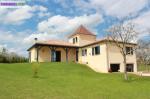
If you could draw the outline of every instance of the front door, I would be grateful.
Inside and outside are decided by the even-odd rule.
[[[51,56],[51,61],[54,62],[61,62],[61,51],[57,51],[53,50]]]
[[[78,63],[78,50],[76,50],[76,60]]]
[[[56,51],[56,62],[61,62],[61,51]]]

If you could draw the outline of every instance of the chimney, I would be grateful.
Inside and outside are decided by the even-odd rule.
[[[38,40],[38,38],[34,38],[35,44]]]

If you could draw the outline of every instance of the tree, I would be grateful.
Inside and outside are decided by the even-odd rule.
[[[110,42],[112,43],[112,42],[118,47],[123,58],[124,68],[124,76],[125,80],[129,80],[128,79],[126,67],[126,56],[128,53],[126,52],[126,48],[127,44],[132,42],[135,41],[136,36],[137,38],[137,33],[134,28],[134,25],[131,23],[129,23],[125,24],[121,23],[116,25],[115,25],[108,29],[108,35],[107,35]],[[133,48],[132,51],[134,50]]]
[[[144,64],[148,71],[149,71],[148,64],[150,64],[150,40],[148,39],[146,39],[142,40],[142,39],[138,41],[138,46],[137,53],[138,61],[140,64]]]
[[[0,53],[0,63],[15,63],[24,62],[28,62],[28,59],[26,57],[20,56],[17,54],[16,53],[7,51],[7,49],[6,48],[2,48],[1,52]]]
[[[7,53],[7,49],[6,48],[2,48],[2,54],[6,54]]]

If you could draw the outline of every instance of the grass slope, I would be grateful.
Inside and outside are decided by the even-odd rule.
[[[40,65],[39,78],[34,78],[32,77],[32,73],[31,64],[0,64],[0,99],[136,99],[150,99],[150,78],[146,77],[141,78],[141,77],[130,75],[130,80],[128,81],[124,81],[123,79],[123,75],[118,73],[108,74],[97,73],[93,71],[87,67],[83,65],[71,63],[41,63]]]

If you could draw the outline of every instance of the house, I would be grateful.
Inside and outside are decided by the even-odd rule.
[[[30,62],[75,62],[83,64],[85,64],[94,70],[98,72],[102,72],[106,73],[110,70],[112,70],[112,72],[123,72],[124,70],[123,62],[123,58],[118,47],[113,43],[109,43],[108,40],[109,39],[96,40],[96,35],[92,33],[83,26],[81,25],[73,34],[68,37],[68,43],[67,41],[55,40],[42,41],[38,41],[28,49]],[[135,53],[132,49],[133,48],[137,45],[133,43],[127,43],[126,46],[126,50],[129,52],[127,56],[127,63],[126,67],[128,72],[137,72],[136,54]],[[121,41],[120,44],[122,43]]]

